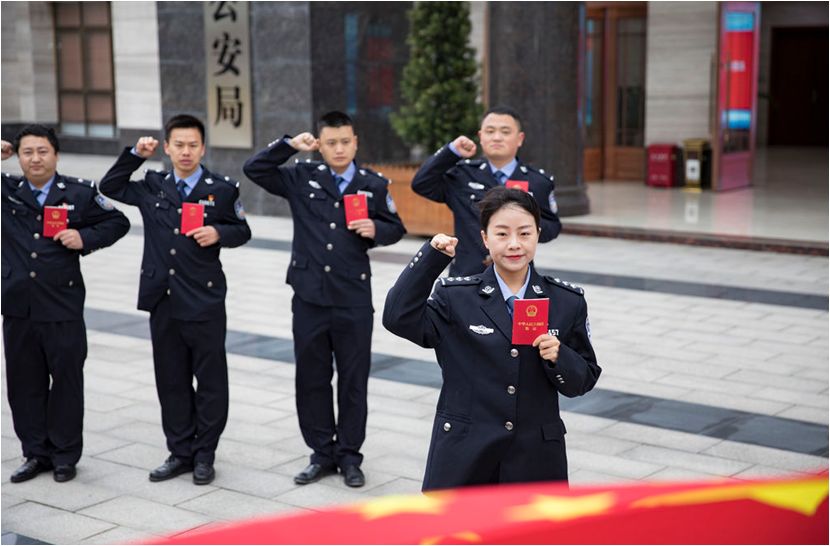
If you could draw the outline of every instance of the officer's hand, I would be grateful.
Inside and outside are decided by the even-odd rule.
[[[532,345],[539,348],[540,355],[542,358],[551,362],[557,362],[560,344],[560,342],[557,337],[549,334],[542,334],[535,339]]]
[[[12,145],[8,141],[0,140],[0,150],[2,154],[0,157],[3,160],[10,158],[14,153]]]
[[[218,242],[221,237],[215,227],[211,226],[201,226],[203,227],[196,228],[186,233],[186,237],[191,237],[202,247],[210,246]]]
[[[430,243],[432,247],[451,257],[455,257],[455,252],[458,242],[457,238],[440,233],[434,236]]]
[[[319,142],[310,132],[305,132],[296,136],[290,140],[290,145],[298,151],[311,152],[319,149]]]
[[[359,235],[370,239],[374,239],[376,232],[375,224],[373,220],[369,219],[362,219],[358,220],[354,220],[347,225],[348,229],[353,230]]]
[[[153,155],[159,144],[158,140],[152,137],[140,137],[135,146],[136,153],[140,156],[145,159],[149,158]]]
[[[470,158],[474,156],[477,148],[475,143],[467,137],[462,135],[456,138],[453,142],[454,147],[462,158]]]
[[[64,229],[56,234],[53,238],[54,241],[59,242],[66,248],[74,250],[79,250],[83,249],[83,241],[78,231],[74,229]]]

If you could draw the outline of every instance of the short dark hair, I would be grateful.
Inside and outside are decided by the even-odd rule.
[[[511,117],[516,121],[520,131],[522,130],[522,121],[520,116],[516,110],[509,106],[505,105],[498,105],[487,110],[481,120],[483,122],[484,118],[491,114],[503,115],[507,115]]]
[[[496,186],[488,191],[482,200],[479,204],[481,229],[486,232],[492,216],[501,209],[508,206],[515,206],[523,209],[533,216],[537,230],[541,227],[541,217],[540,208],[535,198],[528,193],[518,189],[510,189],[503,186]]]
[[[12,142],[12,146],[15,153],[17,155],[22,138],[28,136],[42,137],[47,139],[54,149],[55,153],[59,153],[59,142],[54,129],[40,124],[31,124],[23,127],[15,137]]]
[[[317,127],[318,134],[323,128],[327,127],[336,128],[346,126],[353,127],[353,122],[350,116],[340,111],[331,111],[318,118]]]
[[[185,114],[180,114],[172,117],[166,122],[164,127],[165,135],[165,141],[169,141],[170,135],[173,129],[182,128],[195,128],[199,130],[203,144],[205,141],[205,129],[204,125],[200,120],[193,116]]]

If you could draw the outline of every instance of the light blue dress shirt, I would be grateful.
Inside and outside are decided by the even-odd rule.
[[[356,167],[353,161],[346,170],[341,174],[336,173],[333,169],[330,168],[331,175],[336,181],[338,176],[344,180],[338,184],[338,189],[342,195],[346,188],[351,182],[356,172]]]
[[[54,174],[49,180],[42,188],[38,188],[33,185],[27,179],[27,182],[32,192],[39,191],[43,192],[35,198],[41,207],[44,205],[44,204],[55,178]]]
[[[176,179],[177,189],[178,187],[178,181],[183,180],[185,184],[184,190],[185,196],[189,196],[195,186],[198,182],[202,175],[203,169],[200,164],[195,172],[186,178],[182,179],[177,177],[174,171],[174,176]]]
[[[494,267],[495,276],[505,302],[510,297],[515,295],[517,299],[524,299],[525,294],[530,281],[530,268],[528,267],[527,275],[524,284],[516,294],[512,292],[505,282],[500,276],[496,268]]]

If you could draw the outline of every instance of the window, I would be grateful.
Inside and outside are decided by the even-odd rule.
[[[113,72],[110,6],[108,2],[54,2],[54,11],[60,132],[69,135],[100,137],[115,137],[114,81]]]
[[[617,146],[635,146],[640,147],[644,145],[645,83],[645,25],[645,18],[620,18],[617,25],[617,113],[616,142]]]

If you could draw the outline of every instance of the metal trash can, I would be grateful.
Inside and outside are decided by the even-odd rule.
[[[708,139],[687,139],[683,141],[684,147],[684,157],[685,183],[686,187],[692,188],[707,189],[711,188],[711,149]]]
[[[681,150],[676,144],[659,144],[655,143],[648,146],[647,151],[647,172],[646,185],[654,187],[671,187],[680,186],[684,184],[683,171],[683,166],[681,162]]]

